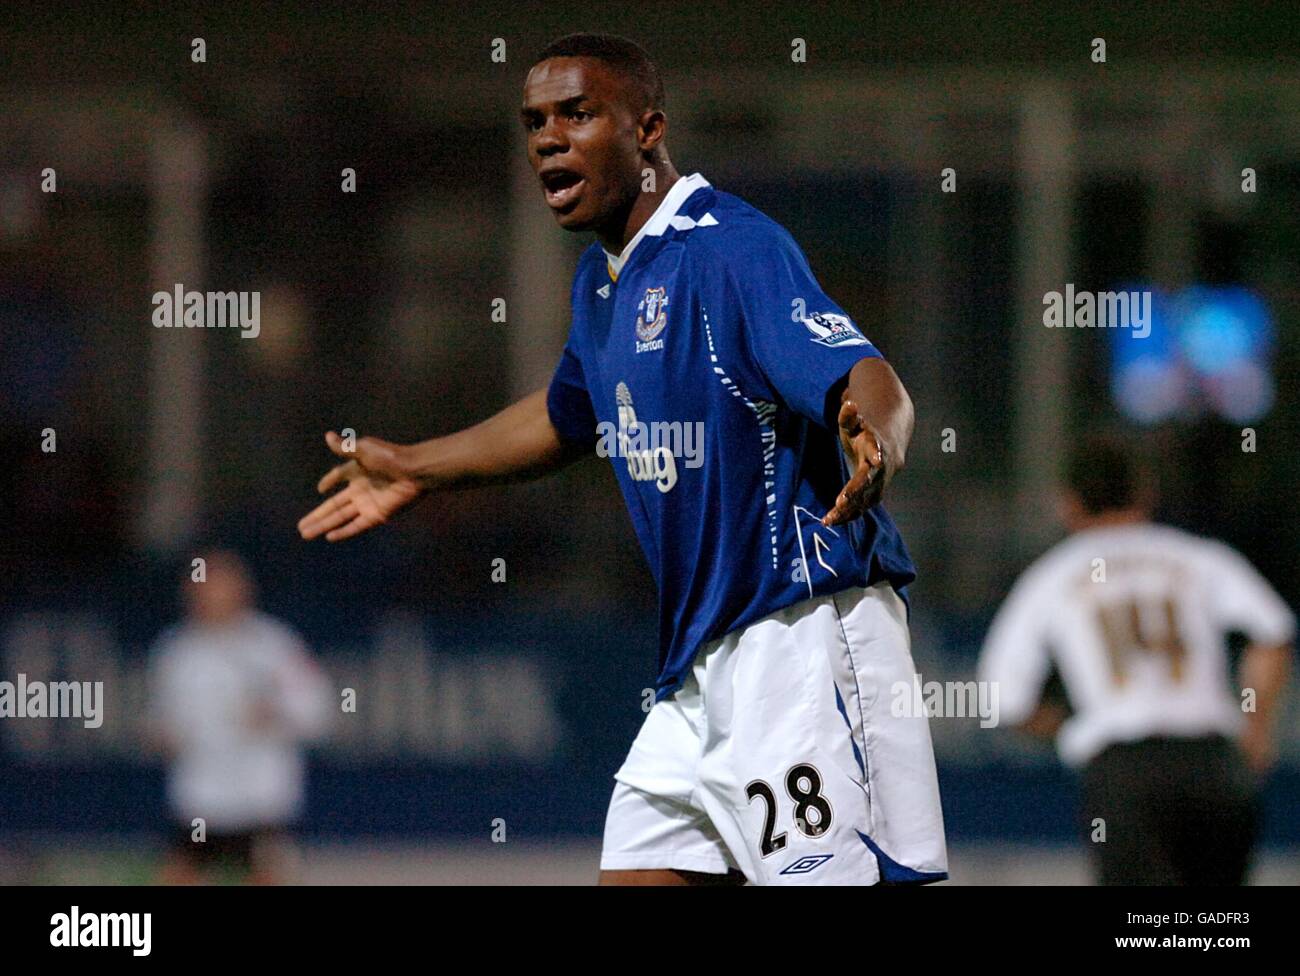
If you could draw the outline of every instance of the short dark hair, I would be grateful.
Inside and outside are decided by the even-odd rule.
[[[1066,488],[1076,496],[1089,515],[1147,505],[1151,502],[1151,481],[1148,470],[1125,440],[1113,434],[1089,434],[1077,439],[1070,449],[1066,465]]]
[[[548,59],[558,57],[585,57],[597,59],[609,64],[634,83],[645,103],[641,108],[663,109],[665,100],[665,91],[658,69],[645,50],[631,40],[610,34],[574,33],[553,41],[540,51],[534,61],[534,65]]]

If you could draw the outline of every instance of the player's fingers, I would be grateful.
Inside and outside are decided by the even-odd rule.
[[[883,455],[872,435],[866,433],[858,440],[870,442],[870,446],[859,451],[860,462],[857,469],[837,498],[836,504],[826,518],[824,524],[833,525],[851,521],[862,516],[868,509],[880,501],[884,488],[883,465]]]
[[[324,476],[318,481],[317,489],[319,494],[323,494],[327,492],[341,480],[342,475],[341,470],[343,465],[336,465],[328,470]]]
[[[346,521],[356,514],[356,508],[344,494],[337,494],[324,501],[300,521],[298,527],[301,535],[306,539],[314,538]]]
[[[856,436],[861,427],[861,419],[855,403],[849,399],[842,403],[838,416],[838,423],[841,429],[847,431],[850,436]]]
[[[342,480],[350,476],[352,469],[349,464],[345,464],[337,465],[330,469],[320,480],[318,484],[318,492],[323,494],[328,491]]]
[[[862,495],[858,514],[863,514],[868,509],[879,503],[882,499],[885,486],[884,470],[878,466],[871,470],[870,481]]]
[[[355,451],[345,450],[343,439],[335,431],[328,431],[325,436],[326,443],[330,450],[335,454],[340,457],[351,459],[355,456]]]
[[[363,517],[359,513],[346,524],[327,533],[325,537],[328,542],[337,542],[355,536],[376,524],[374,520]]]
[[[883,452],[879,440],[870,429],[864,427],[856,439],[858,446],[860,459],[866,462],[870,467],[878,469],[883,465]]]
[[[855,519],[869,507],[865,503],[876,469],[862,465],[841,491],[834,506],[822,520],[822,524],[830,527]]]
[[[329,497],[319,504],[300,520],[299,524],[312,523],[336,511],[348,502],[346,492],[340,492]]]
[[[318,532],[327,532],[354,519],[358,514],[358,509],[353,503],[347,502],[322,519],[318,527]]]
[[[828,527],[834,527],[851,520],[852,518],[848,501],[841,495],[835,506],[822,518],[821,524]]]

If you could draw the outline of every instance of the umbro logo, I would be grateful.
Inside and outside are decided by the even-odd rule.
[[[605,299],[609,298],[610,292],[610,286],[608,283],[597,289],[597,293],[601,298]]]
[[[814,870],[831,859],[835,855],[827,853],[818,855],[811,855],[800,857],[778,873],[785,875],[807,874]]]

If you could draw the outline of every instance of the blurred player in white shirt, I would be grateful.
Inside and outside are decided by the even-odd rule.
[[[255,609],[251,576],[237,555],[222,551],[205,554],[206,580],[184,582],[188,619],[161,635],[152,660],[154,715],[169,764],[167,790],[172,816],[178,828],[164,880],[182,882],[202,881],[207,869],[221,867],[260,884],[285,880],[289,827],[301,813],[305,782],[304,743],[322,735],[328,727],[332,702],[329,684],[291,627]]]
[[[1095,437],[1081,441],[1070,461],[1063,509],[1070,536],[1039,559],[1019,578],[994,620],[979,661],[979,680],[998,683],[1003,721],[1036,735],[1055,737],[1062,761],[1083,771],[1083,818],[1102,884],[1240,884],[1245,878],[1257,825],[1257,782],[1273,763],[1280,699],[1289,675],[1296,620],[1287,605],[1241,555],[1223,543],[1149,522],[1153,497],[1139,465],[1118,441]],[[1233,684],[1226,640],[1230,633],[1244,634],[1249,641]],[[1067,703],[1051,692],[1062,687]]]

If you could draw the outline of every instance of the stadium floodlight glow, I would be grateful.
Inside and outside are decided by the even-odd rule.
[[[1195,285],[1170,296],[1152,288],[1153,304],[1150,334],[1144,338],[1118,329],[1111,336],[1113,397],[1122,413],[1140,424],[1151,424],[1169,419],[1194,417],[1206,408],[1230,422],[1244,423],[1259,419],[1270,410],[1276,397],[1271,362],[1274,345],[1273,321],[1262,297],[1245,287]]]

